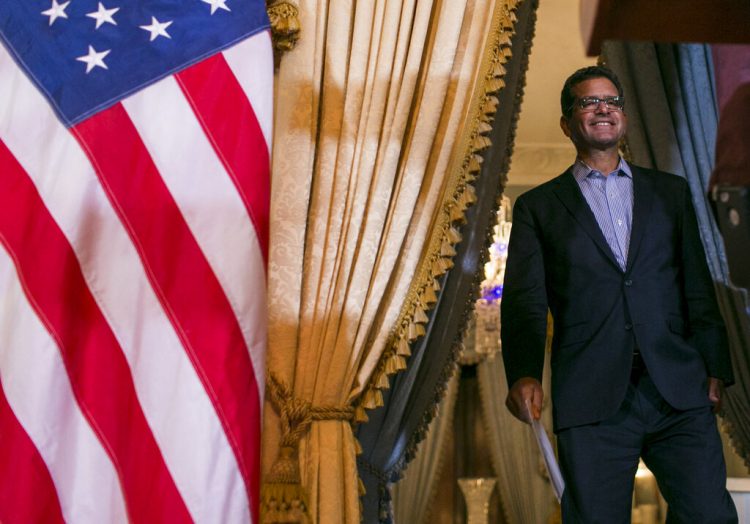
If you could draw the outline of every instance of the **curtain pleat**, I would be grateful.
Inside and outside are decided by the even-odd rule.
[[[366,420],[365,410],[382,405],[382,394],[390,385],[387,377],[405,368],[410,344],[423,334],[428,312],[441,288],[439,279],[451,266],[461,236],[454,227],[476,199],[472,184],[480,165],[472,155],[489,144],[487,119],[468,118],[489,96],[474,87],[480,81],[491,82],[487,92],[499,91],[503,71],[496,68],[486,77],[478,78],[478,61],[470,43],[477,31],[486,36],[492,17],[480,15],[484,2],[432,0],[381,0],[362,2],[302,0],[298,3],[301,32],[297,46],[282,57],[276,83],[271,238],[269,257],[269,394],[265,412],[263,449],[264,493],[261,504],[265,522],[281,521],[293,514],[319,522],[360,522],[359,481],[356,463],[358,448],[351,425]],[[517,1],[504,0],[506,26],[512,27],[511,12]],[[496,66],[505,55],[481,58]]]
[[[723,418],[733,443],[741,457],[750,465],[750,320],[746,293],[730,285],[723,243],[706,196],[710,176],[713,168],[717,125],[717,110],[710,47],[700,44],[665,44],[609,42],[602,49],[607,63],[619,75],[626,93],[626,110],[629,120],[627,140],[633,163],[674,173],[686,178],[689,183],[709,267],[715,283],[718,302],[727,326],[736,383],[725,392]]]
[[[457,228],[463,240],[457,245],[452,269],[440,280],[434,309],[428,313],[429,321],[425,326],[426,335],[413,343],[407,369],[391,378],[390,388],[382,391],[384,407],[368,412],[369,421],[359,426],[357,433],[363,452],[358,459],[360,475],[367,491],[362,499],[364,522],[391,522],[389,485],[399,480],[404,468],[415,455],[445,390],[445,386],[456,359],[482,276],[483,263],[496,219],[498,199],[504,185],[512,149],[515,126],[522,97],[529,48],[533,34],[537,1],[527,0],[517,5],[510,28],[490,32],[484,51],[483,63],[475,73],[478,77],[485,102],[478,108],[484,113],[492,112],[491,122],[482,125],[492,130],[486,136],[491,145],[485,152],[474,182],[476,201],[465,213],[465,224]],[[499,10],[507,8],[508,2],[496,2],[489,16],[478,8],[481,2],[474,5],[474,17],[495,22]],[[493,80],[490,73],[503,69],[502,84]],[[488,56],[493,57],[505,56],[505,61],[486,64]],[[469,162],[479,164],[473,156]]]

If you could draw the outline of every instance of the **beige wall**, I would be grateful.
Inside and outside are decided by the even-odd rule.
[[[575,150],[559,128],[560,110],[559,106],[560,90],[566,78],[578,68],[596,64],[596,59],[585,56],[580,34],[578,0],[540,0],[535,38],[531,52],[524,99],[521,107],[520,118],[508,182],[507,194],[512,199],[524,190],[550,179],[562,172],[573,162]]]

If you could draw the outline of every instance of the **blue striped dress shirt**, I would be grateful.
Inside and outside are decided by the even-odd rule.
[[[620,267],[624,271],[626,267],[632,222],[633,202],[633,195],[632,172],[625,160],[621,158],[617,168],[607,176],[598,171],[591,168],[579,159],[572,167],[572,172],[579,186],[584,197],[592,211],[601,230]]]

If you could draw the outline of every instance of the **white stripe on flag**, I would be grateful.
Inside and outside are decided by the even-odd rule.
[[[259,389],[263,391],[264,355],[266,334],[265,285],[264,264],[254,227],[234,184],[222,165],[200,126],[176,81],[171,76],[148,89],[130,97],[123,104],[170,192],[209,263],[231,305],[249,351]],[[162,118],[155,119],[151,116],[158,111]]]
[[[59,123],[47,104],[11,59],[4,48],[0,48],[0,136],[29,174],[54,218],[74,248],[89,287],[123,349],[130,366],[139,400],[172,476],[193,518],[199,522],[237,522],[250,520],[247,496],[234,454],[211,403],[171,324],[165,315],[147,279],[136,251],[110,204],[81,148],[69,132]]]
[[[258,74],[259,71],[274,71],[272,44],[269,31],[264,31],[228,49],[223,52],[225,59],[234,73],[243,90],[247,95],[262,131],[269,150],[269,159],[272,144],[273,100],[273,78]]]
[[[0,296],[4,297],[0,305],[0,377],[9,403],[19,422],[23,426],[46,464],[55,485],[65,521],[79,523],[127,522],[126,511],[117,474],[109,458],[78,408],[58,347],[29,304],[19,282],[15,267],[7,252],[0,247]],[[3,475],[13,475],[13,471],[4,471]]]

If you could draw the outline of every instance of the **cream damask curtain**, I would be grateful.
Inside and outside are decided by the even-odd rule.
[[[557,508],[557,502],[546,472],[542,457],[530,426],[522,423],[513,417],[507,409],[504,402],[508,391],[502,356],[498,354],[492,358],[487,358],[478,364],[478,376],[485,427],[489,437],[492,463],[498,478],[498,487],[507,522],[511,524],[544,524],[551,522]],[[551,428],[551,408],[548,397],[542,412],[542,420],[546,428]],[[544,391],[550,392],[549,373],[545,373],[544,382]],[[549,351],[544,370],[549,371]]]
[[[410,343],[424,332],[425,311],[434,303],[438,277],[450,268],[455,244],[461,237],[453,226],[474,198],[470,182],[482,159],[475,153],[490,144],[483,134],[489,131],[488,116],[473,119],[466,116],[493,113],[493,92],[502,87],[504,48],[494,55],[483,52],[491,27],[512,28],[516,1],[428,0],[375,0],[366,2],[308,0],[298,2],[300,37],[297,47],[282,58],[277,79],[269,266],[269,378],[263,442],[264,485],[262,507],[265,522],[298,520],[307,514],[315,522],[359,522],[357,448],[351,425],[366,418],[364,409],[381,405],[381,390],[388,387],[388,375],[405,368]]]
[[[426,438],[420,446],[416,456],[404,474],[404,478],[393,486],[393,496],[394,516],[396,524],[403,524],[410,523],[417,524],[430,522],[430,505],[435,497],[437,484],[439,479],[447,444],[451,442],[450,435],[453,428],[454,412],[461,371],[456,369],[448,384],[444,399],[439,406],[437,415],[430,425]]]

